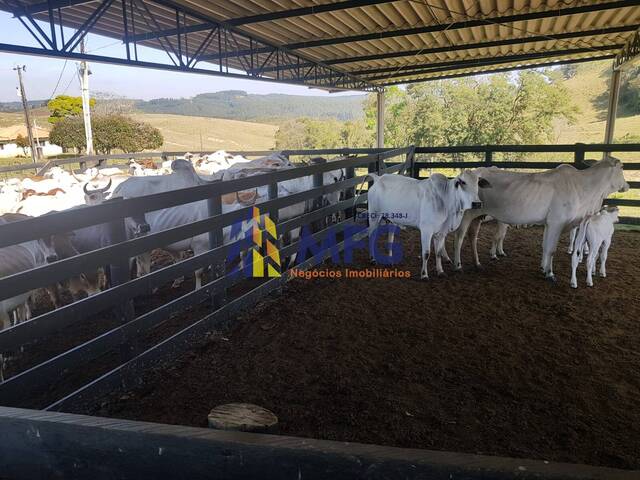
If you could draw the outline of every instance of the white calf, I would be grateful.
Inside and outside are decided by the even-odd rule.
[[[587,243],[591,246],[586,261],[587,273],[586,282],[588,286],[593,286],[592,274],[595,273],[596,262],[599,252],[600,264],[600,277],[606,277],[606,262],[609,249],[614,231],[614,224],[618,222],[618,210],[616,206],[612,208],[604,208],[599,212],[593,215],[586,217],[581,223],[577,234],[575,246],[572,256],[572,266],[571,287],[577,288],[577,283],[576,272],[578,264],[582,261],[584,249]]]

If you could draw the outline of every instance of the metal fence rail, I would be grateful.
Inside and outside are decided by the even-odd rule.
[[[0,226],[0,248],[58,233],[62,233],[97,224],[119,222],[123,225],[123,218],[178,205],[206,201],[210,204],[209,216],[199,221],[132,239],[21,273],[0,279],[0,300],[63,280],[92,268],[114,263],[183,239],[212,232],[209,251],[160,269],[142,277],[127,281],[91,297],[86,298],[0,332],[0,351],[14,351],[24,344],[71,327],[89,315],[122,305],[133,298],[180,276],[211,265],[223,265],[230,249],[242,241],[222,245],[222,229],[246,217],[253,207],[249,206],[232,212],[213,211],[221,202],[222,195],[303,177],[320,176],[320,182],[309,190],[281,197],[277,197],[277,189],[269,188],[269,199],[256,205],[264,212],[276,212],[288,206],[303,203],[333,192],[346,192],[347,199],[334,205],[316,208],[299,216],[276,224],[280,235],[335,213],[352,209],[355,189],[366,177],[355,175],[355,168],[391,173],[412,169],[413,148],[407,147],[319,164],[291,169],[224,182],[218,182],[189,188],[129,199],[120,199],[94,206],[52,214]],[[224,300],[227,288],[241,281],[242,277],[229,278],[222,268],[222,274],[198,290],[190,292],[136,318],[122,318],[124,323],[90,340],[10,378],[0,385],[0,404],[16,406],[57,382],[61,377],[81,368],[88,362],[110,351],[120,351],[120,361],[126,363],[149,352],[138,346],[135,339],[176,312],[219,296]],[[222,303],[214,308],[214,313],[196,323],[211,326],[213,319],[226,318],[234,309],[248,306],[262,295],[280,286],[288,277],[286,273],[281,280],[266,282],[257,289],[232,301],[229,308]],[[347,178],[332,184],[322,185],[322,173],[340,168],[347,169]],[[295,254],[300,242],[280,248],[282,258]],[[296,268],[309,268],[321,260],[313,258]],[[334,227],[341,231],[352,223],[348,220]],[[313,235],[325,235],[329,229],[323,229]],[[59,399],[51,398],[45,404],[55,404]],[[111,375],[125,371],[118,368]]]
[[[345,199],[333,205],[317,206],[299,216],[276,223],[280,234],[308,225],[337,212],[346,212],[347,219],[329,228],[320,228],[311,235],[317,243],[338,231],[338,252],[367,233],[353,229],[354,194],[367,177],[359,172],[398,173],[420,178],[425,169],[466,168],[494,165],[505,168],[526,169],[545,169],[568,163],[582,169],[585,152],[640,151],[640,145],[563,146],[502,146],[426,148],[293,150],[284,153],[289,156],[340,155],[353,158],[141,197],[110,202],[0,226],[0,247],[102,223],[123,224],[123,218],[193,202],[208,202],[208,216],[202,220],[119,243],[0,280],[0,300],[105,264],[112,264],[182,239],[209,233],[209,250],[135,279],[123,281],[100,293],[39,316],[0,332],[0,353],[17,350],[22,345],[71,328],[87,316],[113,309],[174,279],[204,267],[213,266],[209,282],[140,315],[120,318],[120,322],[105,332],[17,374],[0,384],[0,425],[10,440],[6,445],[11,458],[35,451],[36,462],[3,462],[20,473],[50,468],[57,458],[78,459],[87,473],[104,463],[121,464],[117,448],[132,449],[146,466],[152,463],[160,476],[170,471],[209,475],[212,468],[226,468],[230,453],[253,461],[240,463],[259,475],[262,465],[281,476],[300,473],[300,467],[313,477],[318,470],[335,472],[334,463],[345,466],[344,473],[362,474],[364,465],[376,465],[376,470],[442,476],[456,474],[479,479],[487,475],[562,478],[633,478],[634,473],[591,467],[473,456],[453,453],[342,444],[269,435],[231,434],[175,427],[53,413],[85,406],[118,389],[136,386],[145,369],[190,350],[206,332],[228,325],[237,313],[279,288],[290,278],[291,270],[285,270],[280,278],[266,279],[246,293],[227,299],[229,288],[242,282],[244,277],[227,275],[224,264],[229,252],[243,241],[222,244],[222,229],[245,216],[252,206],[222,214],[221,195],[268,185],[268,199],[256,206],[276,219],[280,209],[339,191],[345,193]],[[204,304],[209,308],[177,331],[151,344],[140,342],[143,336],[175,313]],[[527,162],[493,161],[493,152],[574,152],[574,162]],[[95,374],[67,391],[51,394],[53,386],[114,351],[116,363],[105,364],[101,374]],[[473,153],[485,156],[481,162],[416,161],[416,154],[450,154]],[[313,187],[301,193],[278,197],[277,183],[292,179],[313,176]],[[322,173],[339,168],[345,168],[347,177],[334,184],[323,185]],[[331,254],[327,249],[295,266],[299,269],[312,268]],[[43,412],[6,408],[32,402],[36,396]],[[193,449],[206,451],[195,464],[190,456],[183,456],[185,442]],[[282,258],[296,253],[301,241],[279,247]],[[78,472],[76,463],[55,464],[57,471]],[[640,206],[639,200],[615,199],[608,202],[626,206]],[[152,158],[171,158],[180,152],[162,152]],[[640,163],[626,162],[626,170],[638,170]],[[85,166],[104,157],[83,157]],[[78,163],[78,158],[60,160],[62,165]],[[240,152],[250,157],[271,152]],[[139,468],[139,462],[126,465],[133,471]],[[631,187],[637,189],[640,183],[632,180]],[[361,192],[360,201],[366,201],[366,192]],[[108,159],[131,158],[129,154]],[[206,463],[211,468],[196,470]]]
[[[623,162],[623,168],[627,171],[640,171],[640,144],[578,144],[544,145],[491,145],[469,146],[433,147],[415,147],[415,155],[443,155],[476,154],[483,157],[480,161],[449,161],[439,160],[421,161],[417,157],[413,164],[412,177],[417,178],[424,178],[421,171],[425,169],[449,169],[472,168],[495,166],[500,168],[534,170],[551,169],[563,165],[572,165],[580,169],[589,167],[585,162],[587,153],[638,153],[638,162]],[[496,161],[494,153],[573,153],[573,161]],[[605,200],[605,204],[628,207],[640,207],[640,199],[624,199],[610,198]],[[640,215],[620,216],[620,223],[625,224],[640,225]],[[630,189],[635,190],[640,189],[640,181],[629,181]]]
[[[285,207],[314,200],[326,194],[339,191],[347,193],[347,199],[335,205],[317,208],[300,216],[277,223],[280,235],[338,212],[353,213],[353,195],[365,179],[364,175],[356,176],[356,170],[393,173],[403,171],[416,178],[422,178],[425,169],[471,168],[485,166],[519,169],[546,169],[569,163],[581,169],[587,166],[584,162],[586,152],[640,152],[640,145],[514,145],[466,147],[408,147],[397,149],[344,149],[292,150],[281,152],[287,156],[340,155],[347,157],[336,161],[210,184],[135,198],[109,201],[97,206],[85,207],[0,226],[0,248],[30,240],[94,225],[112,223],[123,225],[124,218],[179,205],[207,201],[210,215],[198,221],[125,241],[8,277],[0,279],[0,300],[63,280],[93,268],[116,263],[183,239],[210,233],[209,251],[155,271],[143,277],[114,283],[110,289],[45,314],[0,332],[0,352],[12,350],[32,341],[71,327],[88,316],[110,309],[195,270],[218,265],[217,275],[199,291],[190,292],[136,318],[123,318],[124,323],[87,342],[16,375],[0,385],[0,404],[20,405],[21,400],[56,381],[70,370],[127,343],[183,308],[216,298],[216,308],[232,308],[224,306],[227,288],[237,283],[218,271],[234,244],[222,244],[222,229],[247,216],[252,206],[224,214],[220,208],[222,195],[269,185],[269,198],[257,206],[277,218],[277,212]],[[573,162],[494,161],[494,152],[573,152]],[[277,184],[286,180],[314,176],[314,187],[306,191],[282,197],[277,196]],[[473,152],[484,157],[482,161],[418,161],[417,154],[446,155]],[[180,152],[153,152],[139,154],[110,156],[107,160],[147,157],[167,159],[184,153]],[[322,185],[322,173],[339,168],[347,169],[347,178],[335,184]],[[104,162],[105,156],[85,157],[55,160],[56,164]],[[606,203],[624,206],[640,207],[640,201],[633,199],[609,199]],[[126,363],[148,353],[132,347],[121,360]],[[246,298],[232,301],[233,305],[246,305],[261,295],[254,293]],[[297,244],[282,247],[282,255],[294,254]],[[266,282],[258,291],[270,291],[281,284]],[[229,317],[221,312],[202,324],[210,327],[215,319]],[[627,170],[640,170],[640,163],[627,162],[624,166]],[[260,156],[271,152],[239,152],[246,156]],[[623,217],[621,221],[640,224],[640,219]],[[120,367],[110,374],[122,381]],[[629,182],[633,189],[639,188],[640,182]],[[50,399],[53,406],[61,399]],[[323,235],[323,230],[313,235]]]

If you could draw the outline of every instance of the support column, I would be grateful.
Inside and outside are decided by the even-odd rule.
[[[377,105],[376,128],[376,148],[384,148],[384,91],[382,90],[377,93]]]
[[[621,69],[612,68],[612,74],[610,86],[609,97],[606,126],[604,142],[606,144],[613,143],[615,125],[619,96],[619,92],[621,80]]]

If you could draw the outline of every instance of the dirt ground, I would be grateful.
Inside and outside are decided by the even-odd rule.
[[[638,288],[640,233],[617,231],[609,254],[607,279],[596,278],[594,288],[584,286],[584,271],[579,272],[580,289],[569,288],[569,256],[565,254],[566,238],[556,257],[557,285],[543,281],[539,268],[541,229],[510,230],[504,247],[510,257],[491,262],[488,257],[488,240],[494,226],[486,225],[480,239],[482,271],[473,270],[470,251],[465,247],[465,273],[455,275],[447,265],[448,277],[422,282],[414,280],[419,277],[419,239],[414,231],[403,232],[404,261],[395,268],[411,270],[412,279],[297,279],[287,284],[282,297],[269,299],[241,317],[229,331],[211,333],[204,343],[182,358],[147,373],[144,386],[135,391],[116,393],[79,413],[206,427],[208,410],[228,402],[252,402],[272,410],[279,418],[279,433],[306,437],[562,461],[640,469],[640,307]],[[349,268],[370,268],[364,251]],[[345,266],[324,265],[322,269],[343,270]]]

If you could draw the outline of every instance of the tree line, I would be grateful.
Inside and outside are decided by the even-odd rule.
[[[353,120],[362,117],[362,96],[358,95],[325,97],[276,94],[257,95],[238,90],[231,90],[218,92],[200,94],[190,98],[173,99],[167,98],[136,102],[135,108],[141,112],[223,118],[250,121],[264,121],[283,120],[304,117],[320,119],[334,118],[343,121]]]
[[[385,96],[385,146],[403,146],[411,144],[426,146],[446,145],[511,144],[533,144],[552,141],[553,122],[559,119],[574,122],[577,111],[571,101],[570,94],[560,80],[560,73],[553,70],[519,72],[515,74],[498,74],[485,77],[435,81],[409,85],[404,89],[393,87],[387,89]],[[371,93],[364,101],[365,119],[346,122],[308,119],[298,119],[282,124],[276,135],[276,147],[280,149],[288,148],[331,148],[372,146],[375,141],[376,95]]]

